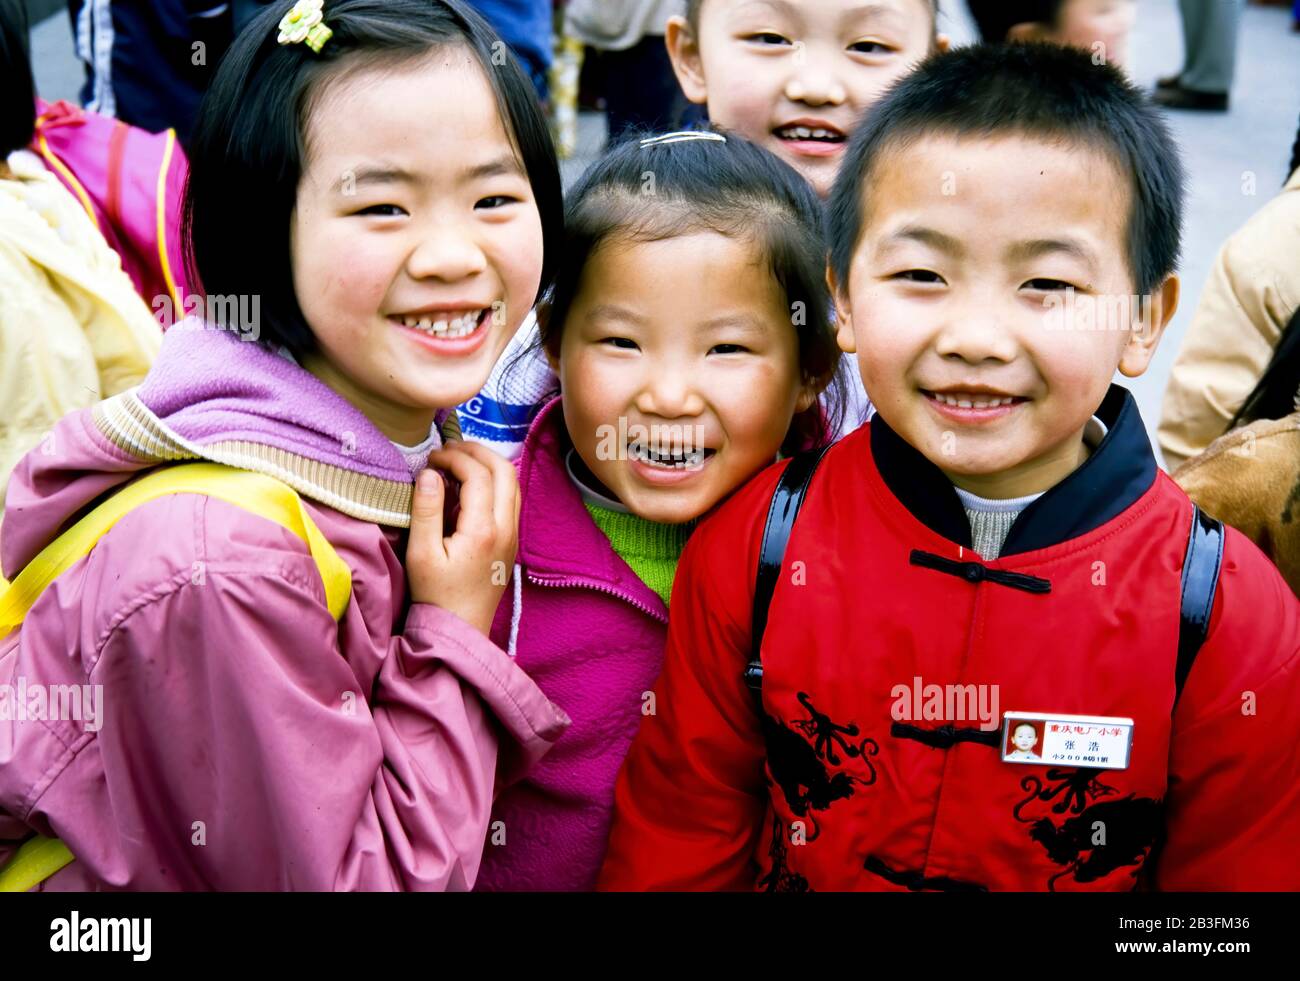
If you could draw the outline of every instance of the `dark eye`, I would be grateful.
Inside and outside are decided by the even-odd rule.
[[[728,343],[714,345],[710,350],[710,353],[727,354],[743,353],[748,352],[749,349],[740,344]]]
[[[481,199],[476,203],[476,207],[488,209],[497,209],[513,203],[517,203],[518,199],[507,195],[497,195]]]
[[[636,344],[631,338],[612,336],[602,339],[600,343],[624,350],[634,350],[638,349]]]
[[[1037,278],[1027,282],[1024,286],[1031,290],[1047,292],[1067,290],[1073,288],[1071,284],[1058,280],[1046,278]]]
[[[887,46],[879,42],[871,41],[862,41],[851,44],[849,50],[866,54],[886,54],[893,50]]]
[[[359,211],[357,214],[364,215],[374,215],[384,217],[392,217],[406,214],[405,210],[399,206],[391,204],[380,204],[370,206]]]
[[[791,43],[784,36],[770,32],[762,32],[748,37],[747,40],[767,45],[783,45]]]
[[[893,278],[920,284],[941,284],[944,282],[941,276],[933,271],[921,269],[914,269],[904,271],[896,274]]]

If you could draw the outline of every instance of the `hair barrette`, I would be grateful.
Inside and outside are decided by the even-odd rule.
[[[640,141],[640,148],[647,148],[653,146],[692,141],[706,141],[727,143],[726,137],[718,133],[700,130],[690,130],[670,133],[647,138]]]
[[[316,53],[320,52],[322,47],[333,35],[332,30],[323,23],[323,0],[298,0],[279,23],[278,43],[282,45],[295,44],[303,42]]]

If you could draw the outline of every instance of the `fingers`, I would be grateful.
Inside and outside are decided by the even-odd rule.
[[[493,490],[492,507],[495,524],[500,534],[512,538],[517,534],[520,497],[517,475],[513,464],[482,444],[467,442],[459,446],[490,470]]]
[[[466,449],[468,444],[459,443],[432,452],[429,456],[430,465],[450,472],[460,483],[460,512],[454,535],[483,540],[495,537],[496,523],[493,512],[493,481],[492,470]],[[487,544],[482,540],[474,544]]]
[[[422,560],[445,556],[445,548],[443,542],[443,507],[445,492],[443,481],[435,471],[427,470],[419,474],[413,494],[410,531],[407,554],[409,562],[413,560],[422,564]]]

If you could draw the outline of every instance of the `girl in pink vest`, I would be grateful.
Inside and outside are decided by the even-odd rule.
[[[455,430],[449,408],[474,395],[546,281],[561,216],[557,164],[529,83],[513,62],[498,65],[496,35],[459,0],[304,0],[267,9],[243,33],[220,66],[194,133],[185,226],[197,274],[207,289],[204,315],[173,327],[142,386],[62,420],[49,438],[53,452],[28,454],[12,477],[1,559],[11,579],[83,511],[136,477],[178,461],[202,460],[276,477],[299,493],[304,510],[351,571],[351,593],[337,622],[308,545],[275,522],[213,495],[179,492],[133,509],[41,594],[18,630],[0,643],[0,821],[0,867],[35,834],[61,839],[74,859],[42,883],[46,889],[400,890],[470,888],[476,877],[495,789],[543,754],[568,721],[487,634],[515,555],[519,495],[512,467],[483,448],[443,443]],[[52,711],[32,693],[77,690],[85,694],[74,713]],[[450,507],[440,470],[459,488],[459,509]]]
[[[478,887],[493,890],[591,890],[606,849],[616,775],[642,716],[672,710],[655,700],[676,561],[695,521],[781,453],[823,442],[839,421],[825,419],[816,402],[840,361],[828,315],[819,201],[796,172],[767,152],[736,136],[694,132],[629,142],[595,164],[569,196],[563,261],[550,302],[539,309],[540,343],[559,379],[563,396],[546,405],[531,425],[519,463],[523,505],[513,587],[497,612],[491,635],[574,721],[550,755],[497,801]]]

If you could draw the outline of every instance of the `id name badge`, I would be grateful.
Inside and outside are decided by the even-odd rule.
[[[1127,769],[1129,762],[1134,721],[1126,718],[1023,712],[1007,712],[1003,714],[1002,762],[1107,769]]]

